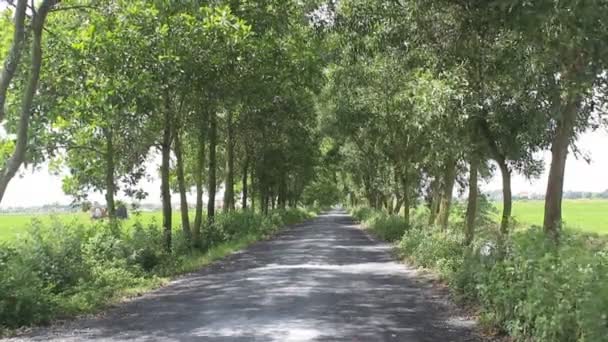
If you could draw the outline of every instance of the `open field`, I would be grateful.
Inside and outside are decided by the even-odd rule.
[[[582,199],[580,200],[564,200],[562,205],[563,211],[563,218],[566,226],[572,229],[602,234],[608,234],[608,200],[592,199]],[[520,224],[533,225],[542,225],[544,212],[544,201],[538,200],[531,200],[521,201],[522,200],[513,202],[513,215]],[[497,207],[499,211],[503,208],[500,203]]]
[[[0,214],[0,241],[5,241],[17,237],[21,232],[25,232],[31,224],[33,220],[37,220],[45,224],[50,224],[54,220],[58,220],[62,222],[84,224],[89,224],[93,222],[88,213],[80,212],[81,213],[37,214]],[[129,219],[126,221],[127,225],[134,223],[138,220],[144,224],[155,222],[160,225],[162,222],[162,214],[159,210],[154,212],[143,212],[135,214],[130,214]],[[174,211],[173,218],[173,226],[179,226],[181,221],[179,211]],[[195,218],[193,212],[191,218]]]

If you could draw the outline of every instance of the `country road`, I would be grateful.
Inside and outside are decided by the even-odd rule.
[[[390,246],[373,240],[343,212],[333,211],[308,222],[285,229],[271,240],[257,243],[246,249],[191,275],[182,277],[163,288],[121,305],[96,318],[83,318],[58,326],[36,329],[13,340],[100,341],[272,341],[280,342],[303,341],[442,341],[477,341],[472,329],[474,322],[456,317],[444,297],[423,282],[416,281],[416,271],[392,258]]]

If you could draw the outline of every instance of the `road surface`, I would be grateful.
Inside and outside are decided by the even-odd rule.
[[[180,278],[163,288],[109,310],[104,316],[90,318],[83,318],[57,326],[37,329],[15,340],[94,341],[260,341],[266,342],[327,341],[371,342],[376,341],[476,341],[473,331],[474,322],[450,315],[453,310],[442,295],[435,294],[431,287],[417,280],[417,272],[392,258],[390,246],[373,240],[344,213],[333,211],[306,223],[287,228],[271,240],[260,242],[196,273]]]

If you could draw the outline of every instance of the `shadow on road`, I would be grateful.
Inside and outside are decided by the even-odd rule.
[[[244,251],[233,255],[198,272],[178,280],[166,287],[109,311],[103,318],[78,320],[59,327],[40,329],[24,339],[77,341],[88,340],[125,341],[347,341],[474,341],[471,329],[473,322],[450,317],[445,301],[440,297],[433,298],[413,279],[415,272],[391,258],[390,245],[374,242],[354,224],[350,217],[340,212],[332,212],[305,224],[298,225],[284,231],[272,240],[258,243]]]

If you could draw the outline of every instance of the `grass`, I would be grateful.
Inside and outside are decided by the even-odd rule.
[[[93,222],[90,217],[89,213],[79,212],[78,213],[38,214],[0,214],[0,241],[8,241],[14,239],[20,234],[25,233],[26,228],[30,226],[33,220],[37,220],[46,225],[55,220],[65,223],[87,224]],[[155,222],[159,224],[162,223],[162,214],[159,210],[154,212],[142,212],[134,214],[130,214],[129,218],[126,223],[126,226],[130,226],[138,220],[144,224]],[[181,217],[180,212],[174,209],[172,221],[174,227],[180,226],[181,222]],[[190,218],[194,219],[194,214],[192,211]]]
[[[579,200],[564,200],[562,205],[564,222],[567,227],[585,232],[603,234],[608,234],[608,200],[596,199],[583,199]],[[520,224],[542,226],[544,211],[544,201],[538,200],[520,200],[513,203],[513,215]],[[496,205],[500,213],[502,209],[501,203]]]

